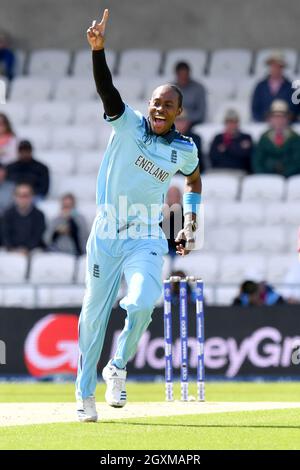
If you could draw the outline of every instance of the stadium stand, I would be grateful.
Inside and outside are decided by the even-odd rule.
[[[0,106],[0,110],[9,117],[19,139],[28,138],[34,145],[38,158],[50,168],[52,181],[49,198],[37,202],[48,221],[58,213],[59,199],[66,192],[72,192],[78,200],[78,207],[91,228],[96,211],[95,196],[95,180],[111,130],[109,125],[102,120],[103,108],[97,97],[91,74],[91,54],[87,48],[73,53],[66,50],[36,50],[27,54],[20,50],[16,51],[17,61],[16,74],[9,88],[7,103]],[[204,221],[205,241],[203,250],[185,258],[165,258],[163,277],[167,277],[172,270],[181,270],[204,277],[206,284],[206,300],[208,304],[229,305],[237,295],[241,282],[246,279],[265,280],[279,287],[296,257],[297,233],[300,217],[300,175],[286,179],[277,175],[243,175],[227,172],[213,172],[208,170],[203,176]],[[164,52],[154,49],[131,49],[118,53],[112,50],[106,51],[107,60],[115,77],[115,83],[125,100],[135,109],[147,114],[147,103],[153,89],[160,84],[174,80],[174,65],[183,60],[191,66],[192,76],[203,83],[208,93],[208,120],[192,129],[200,135],[205,159],[213,137],[222,131],[224,115],[228,109],[234,109],[240,114],[242,131],[249,133],[256,143],[267,127],[266,123],[251,122],[250,101],[254,86],[266,72],[265,61],[272,50],[251,51],[247,49],[221,49],[210,52],[195,48],[191,49],[175,49]],[[81,304],[85,274],[85,255],[78,258],[66,254],[34,253],[29,261],[23,254],[0,251],[0,302],[6,306],[52,306]],[[295,49],[285,49],[284,54],[288,64],[287,74],[292,77],[297,73],[298,55]],[[177,174],[171,182],[184,192],[184,178]],[[118,297],[125,292],[123,283]],[[293,126],[299,133],[299,123]]]

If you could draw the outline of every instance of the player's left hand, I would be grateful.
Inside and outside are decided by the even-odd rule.
[[[193,230],[193,225],[190,221],[189,223],[185,224],[184,229],[180,230],[175,240],[175,242],[179,244],[177,245],[176,246],[176,254],[178,254],[182,256],[184,256],[190,253],[190,251],[194,249],[195,245],[195,233]]]

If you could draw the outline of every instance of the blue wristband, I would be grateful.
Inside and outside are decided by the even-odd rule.
[[[193,192],[185,192],[183,196],[183,204],[184,214],[192,212],[193,213],[197,214],[199,209],[199,206],[201,202],[201,194]]]

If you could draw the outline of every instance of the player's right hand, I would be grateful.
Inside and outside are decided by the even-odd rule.
[[[107,21],[109,16],[109,12],[108,9],[105,9],[103,15],[102,19],[100,23],[96,23],[96,20],[93,21],[92,25],[88,28],[87,33],[87,39],[90,45],[92,50],[100,50],[104,48],[105,38],[105,30]]]

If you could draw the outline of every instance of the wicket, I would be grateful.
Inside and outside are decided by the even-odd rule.
[[[188,281],[196,282],[196,328],[197,350],[197,397],[198,401],[205,401],[205,379],[204,356],[204,319],[203,296],[203,280],[191,277],[182,278],[178,276],[174,276],[169,279],[164,281],[164,330],[165,352],[165,373],[166,395],[166,401],[174,401],[173,380],[172,334],[172,314],[171,299],[172,301],[171,286],[172,283],[179,282],[180,330],[181,372],[180,376],[181,384],[181,401],[189,401],[189,386],[188,363],[188,324],[187,291]]]

